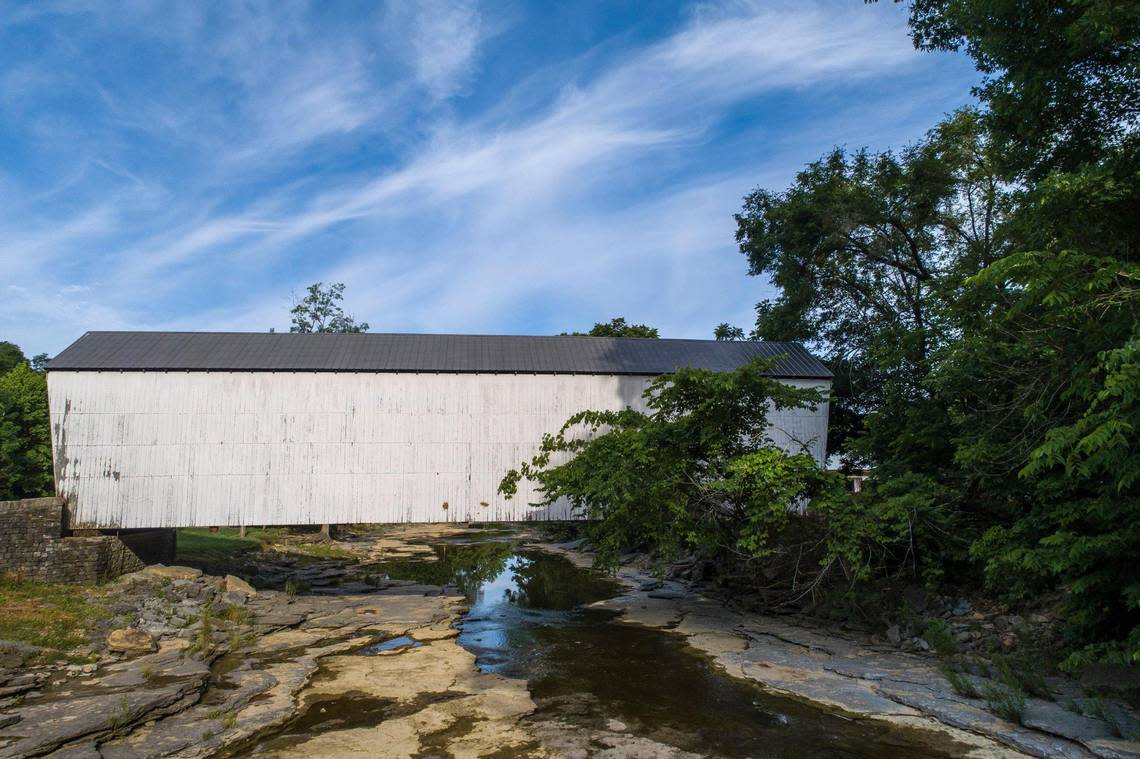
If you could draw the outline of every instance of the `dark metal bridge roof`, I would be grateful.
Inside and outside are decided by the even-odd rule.
[[[687,367],[724,371],[736,369],[757,357],[778,359],[770,375],[783,378],[831,378],[827,368],[797,343],[591,337],[406,334],[316,334],[172,332],[87,332],[48,364],[49,371],[275,371],[597,374],[656,375]]]

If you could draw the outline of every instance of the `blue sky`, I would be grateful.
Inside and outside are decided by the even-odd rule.
[[[773,293],[765,281],[749,276],[733,237],[741,197],[756,186],[783,189],[799,167],[836,145],[885,149],[915,140],[945,114],[967,103],[976,74],[961,56],[915,52],[906,34],[905,9],[891,2],[536,2],[440,0],[409,2],[55,2],[0,2],[0,335],[32,352],[56,353],[85,331],[98,329],[287,330],[292,296],[314,280],[346,282],[346,308],[377,331],[546,334],[583,328],[618,315],[659,327],[664,337],[707,337],[722,320],[750,327],[755,303]]]

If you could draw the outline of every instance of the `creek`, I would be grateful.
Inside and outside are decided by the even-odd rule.
[[[589,608],[589,603],[616,595],[620,587],[604,574],[577,567],[562,556],[522,547],[508,541],[433,544],[436,561],[404,560],[381,565],[385,577],[459,586],[471,605],[460,624],[459,644],[474,654],[480,670],[525,680],[538,708],[529,720],[570,723],[584,730],[617,730],[709,757],[950,757],[944,740],[923,732],[902,730],[869,720],[855,720],[773,694],[747,681],[728,676],[708,658],[668,632],[623,623],[611,612]]]

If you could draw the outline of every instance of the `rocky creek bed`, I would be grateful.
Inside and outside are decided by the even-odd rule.
[[[132,622],[111,635],[98,663],[8,668],[0,677],[0,756],[116,757],[293,756],[322,757],[688,757],[693,756],[1140,757],[1140,745],[1115,736],[1104,722],[1061,707],[1073,685],[1058,681],[1056,701],[1030,699],[1022,726],[995,717],[980,699],[963,698],[950,687],[934,658],[784,620],[730,609],[678,582],[660,582],[633,563],[609,578],[587,570],[591,557],[577,544],[527,545],[526,535],[451,527],[409,527],[338,543],[352,558],[305,560],[285,555],[250,563],[239,576],[215,577],[187,567],[154,567],[121,579],[114,590]],[[1114,705],[1118,719],[1135,719],[1125,706]]]

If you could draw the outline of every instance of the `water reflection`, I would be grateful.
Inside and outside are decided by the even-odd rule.
[[[617,590],[616,584],[597,573],[579,570],[563,558],[535,552],[515,554],[509,557],[500,573],[469,592],[470,610],[463,620],[459,643],[477,655],[477,664],[482,670],[527,678],[545,650],[539,640],[544,628],[561,626],[582,613],[570,614],[584,604],[612,596]]]
[[[489,542],[475,543],[449,543],[431,546],[436,559],[427,561],[417,557],[404,557],[389,559],[369,564],[363,571],[364,576],[377,580],[386,579],[410,580],[429,585],[456,585],[466,596],[478,592],[481,587],[501,575],[515,552],[515,544],[510,542]]]
[[[353,653],[357,655],[362,655],[366,656],[396,652],[411,648],[417,648],[422,647],[423,643],[408,636],[398,636],[362,647]]]
[[[941,737],[936,745],[927,734],[889,730],[879,724],[853,721],[769,694],[754,684],[726,676],[707,658],[689,649],[680,636],[614,621],[614,614],[582,606],[613,595],[618,587],[606,576],[577,568],[560,556],[522,550],[505,543],[438,546],[438,562],[422,563],[438,582],[458,584],[468,596],[470,607],[462,622],[459,643],[476,655],[480,669],[526,680],[539,709],[532,719],[566,721],[593,732],[618,719],[633,734],[706,756],[735,757],[773,756],[822,757],[944,757],[958,755],[956,748]],[[411,578],[427,582],[427,574]]]

